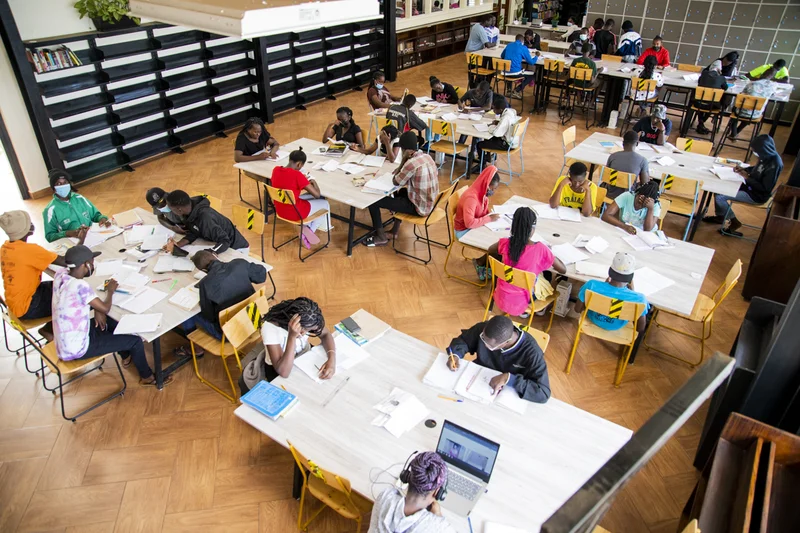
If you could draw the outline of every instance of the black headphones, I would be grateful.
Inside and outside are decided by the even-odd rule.
[[[410,479],[410,472],[408,466],[413,457],[419,452],[415,450],[408,458],[405,463],[403,468],[399,476],[399,480],[404,484],[408,484]],[[448,485],[447,478],[443,485],[437,489],[433,496],[436,501],[444,501],[446,497],[447,493],[447,483]]]

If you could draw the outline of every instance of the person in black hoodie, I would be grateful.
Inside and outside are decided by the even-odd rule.
[[[240,233],[230,220],[210,207],[209,200],[203,196],[190,197],[187,193],[181,190],[177,190],[167,194],[167,204],[171,212],[180,217],[182,226],[186,229],[186,234],[175,244],[179,247],[193,242],[199,238],[216,243],[210,250],[215,253],[221,253],[230,248],[244,252],[249,251],[249,243]]]
[[[717,60],[712,63],[707,69],[703,70],[698,81],[698,87],[727,90],[728,86],[726,79],[722,74],[723,65],[721,61]],[[697,134],[706,135],[711,132],[704,124],[709,117],[709,113],[697,112],[698,124],[696,128]],[[722,103],[706,104],[694,102],[696,108],[712,110],[721,108]],[[687,129],[692,122],[692,110],[688,110],[689,115],[686,121]],[[685,131],[681,133],[685,136]]]
[[[541,349],[533,337],[517,328],[509,318],[504,316],[494,316],[489,321],[476,324],[451,341],[448,352],[458,357],[451,359],[448,365],[453,372],[459,367],[461,359],[469,352],[477,355],[475,363],[504,373],[492,379],[490,383],[496,394],[506,386],[513,387],[522,399],[537,403],[545,403],[551,395],[546,363]]]
[[[748,168],[736,167],[736,172],[742,176],[745,181],[740,187],[736,195],[733,199],[740,202],[758,205],[766,203],[771,196],[784,165],[782,160],[776,149],[773,138],[766,134],[756,136],[751,145],[752,151],[759,159],[757,164]],[[727,196],[714,194],[715,216],[704,217],[704,222],[721,224],[725,222],[725,216],[728,211]],[[742,225],[731,209],[728,219],[729,225],[724,235],[743,236],[738,230]]]
[[[594,36],[594,43],[596,47],[596,57],[602,59],[602,54],[613,54],[617,51],[616,42],[616,37],[614,33],[615,20],[609,18],[604,25],[602,30],[597,31]]]

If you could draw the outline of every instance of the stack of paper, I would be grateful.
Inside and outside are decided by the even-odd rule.
[[[134,269],[127,267],[121,268],[112,276],[118,283],[118,292],[132,294],[142,288],[150,281],[150,277],[139,273]],[[105,290],[105,282],[98,287],[98,290]]]
[[[100,225],[94,222],[87,232],[84,241],[84,245],[90,248],[102,243],[109,239],[118,235],[123,232],[122,228],[116,226],[106,227]]]
[[[124,232],[124,239],[126,244],[133,244],[142,242],[150,236],[158,234],[163,235],[169,238],[175,235],[171,230],[159,225],[138,225]]]
[[[160,326],[162,315],[160,312],[155,314],[127,314],[122,316],[114,332],[115,335],[128,334],[135,334],[152,332],[157,331]]]
[[[422,421],[429,414],[429,410],[413,395],[398,388],[394,388],[391,394],[385,399],[373,407],[381,413],[372,421],[372,425],[383,427],[395,437],[399,437]]]
[[[609,246],[609,244],[606,240],[599,236],[588,236],[581,234],[579,234],[572,244],[576,247],[582,247],[593,254],[604,252]]]
[[[566,265],[567,265],[588,259],[588,256],[577,249],[570,243],[564,243],[552,246],[552,251],[556,257],[557,257]]]
[[[731,167],[714,165],[711,170],[711,172],[721,179],[727,181],[732,181],[742,183],[746,182],[740,174],[736,173],[735,169]]]
[[[558,206],[557,210],[558,218],[565,221],[576,222],[581,222],[581,212],[577,209],[564,206]]]
[[[115,260],[97,261],[95,263],[95,272],[92,274],[99,277],[112,276],[127,276],[130,271],[139,272],[142,265],[138,263],[125,262],[121,259],[113,259]]]
[[[143,221],[135,210],[129,210],[114,215],[112,217],[117,226],[127,229],[135,225],[143,224]]]
[[[478,123],[473,125],[474,129],[479,132],[487,132],[490,130],[490,126],[487,124]]]
[[[374,194],[387,195],[389,194],[398,188],[393,182],[393,173],[386,173],[367,182],[365,184],[362,188],[362,192]]]
[[[334,337],[336,348],[336,374],[347,370],[369,357],[370,353],[365,350],[343,334],[339,334]],[[294,365],[301,370],[312,379],[318,383],[323,382],[319,377],[319,373],[322,367],[327,361],[328,357],[323,345],[318,345],[313,348],[307,353],[295,359]]]
[[[575,268],[577,274],[604,279],[608,277],[609,266],[601,264],[584,261],[575,263]]]
[[[199,290],[191,287],[185,287],[180,289],[177,293],[170,298],[169,302],[186,310],[191,310],[198,306],[199,306]]]
[[[493,206],[492,211],[494,213],[502,215],[507,215],[513,217],[514,214],[519,207],[523,207],[522,204],[509,203],[505,203],[505,204]]]
[[[153,268],[153,273],[162,273],[174,271],[181,272],[190,272],[194,270],[194,263],[186,257],[178,257],[167,255],[160,255],[157,261]]]
[[[674,284],[674,280],[670,279],[647,267],[635,270],[633,282],[635,291],[645,295],[649,296],[657,292]]]
[[[652,160],[662,166],[670,166],[675,164],[676,162],[675,160],[667,156],[663,156],[654,160]]]

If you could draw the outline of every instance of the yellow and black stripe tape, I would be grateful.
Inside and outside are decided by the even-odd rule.
[[[450,133],[450,124],[449,124],[445,122],[441,124],[440,135],[445,136],[449,135]]]
[[[640,79],[638,85],[638,90],[641,91],[646,89],[647,85],[649,80],[645,79]]]
[[[693,143],[693,139],[686,139],[684,147],[684,150],[687,152],[691,152],[691,150]]]
[[[514,271],[513,267],[505,266],[504,269],[504,280],[509,283],[512,283],[514,279]]]
[[[670,190],[674,182],[674,177],[671,175],[667,175],[664,179],[664,187],[663,185],[664,190]]]
[[[254,226],[254,221],[255,211],[252,209],[248,208],[247,213],[247,222],[246,226],[248,230],[252,230]]]
[[[258,329],[261,316],[257,304],[254,302],[246,306],[246,310],[248,318],[253,325],[255,329]]]
[[[613,299],[612,298],[608,316],[611,318],[619,318],[624,304],[624,300],[618,299]]]
[[[618,171],[612,169],[610,172],[609,183],[610,185],[615,186],[616,186],[618,177]]]
[[[282,189],[278,189],[277,194],[278,199],[279,203],[285,204],[289,203],[289,201],[288,196],[286,191]]]

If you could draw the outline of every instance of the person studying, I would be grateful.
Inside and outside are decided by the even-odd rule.
[[[468,109],[484,111],[488,111],[491,109],[494,96],[490,83],[484,79],[473,89],[468,90],[460,99],[458,106],[459,110]]]
[[[490,14],[486,14],[480,23],[476,23],[472,25],[467,43],[465,48],[465,52],[469,53],[496,46],[496,43],[491,43],[486,30],[492,27],[493,16]]]
[[[388,108],[395,102],[399,101],[399,98],[393,96],[385,85],[385,74],[381,71],[374,71],[366,94],[371,111],[372,110],[384,108]]]
[[[255,117],[251,117],[245,123],[242,129],[237,136],[234,149],[234,158],[235,162],[242,162],[262,160],[275,159],[277,155],[280,144],[267,130],[263,121],[259,118]]]
[[[462,330],[461,335],[452,340],[448,349],[453,356],[448,360],[448,367],[454,371],[458,369],[461,360],[468,352],[476,355],[474,363],[503,373],[493,378],[489,383],[496,395],[506,386],[513,388],[521,398],[536,403],[545,403],[551,397],[551,392],[546,364],[543,353],[535,339],[526,332],[518,329],[507,316],[494,316],[489,321],[478,323],[466,330]]]
[[[489,198],[494,194],[500,183],[500,177],[497,173],[497,168],[492,165],[487,165],[476,180],[467,190],[463,192],[459,200],[454,218],[454,226],[456,238],[460,239],[471,230],[482,226],[492,221],[499,219],[501,215],[489,211]],[[486,277],[486,255],[472,261],[480,281],[485,281]]]
[[[523,43],[523,36],[520,34],[515,36],[515,41],[506,46],[501,55],[502,59],[510,61],[510,68],[504,75],[511,76],[522,74],[523,79],[515,86],[512,92],[512,98],[521,99],[521,92],[536,76],[532,73],[526,73],[523,69],[523,62],[532,68],[535,64],[536,60],[531,55],[528,48]]]
[[[638,144],[639,135],[633,129],[625,132],[623,139],[623,150],[612,153],[608,158],[607,167],[618,171],[636,175],[640,184],[646,183],[650,180],[649,173],[649,161],[643,156],[635,151]],[[600,186],[607,189],[607,198],[615,198],[627,190],[623,187],[619,187],[603,182]]]
[[[107,227],[111,225],[109,218],[101,213],[88,199],[78,193],[72,184],[72,177],[66,170],[52,169],[48,174],[51,188],[55,193],[43,212],[45,239],[50,242],[66,237],[79,238],[94,222]]]
[[[661,206],[659,200],[659,184],[655,181],[651,181],[639,186],[634,193],[626,191],[616,197],[615,201],[607,206],[602,216],[603,221],[620,228],[631,234],[636,234],[637,230],[654,231],[658,229],[658,221],[661,211]]]
[[[622,29],[623,33],[620,39],[619,45],[615,54],[622,57],[622,61],[628,63],[635,63],[642,52],[642,42],[641,35],[634,30],[633,23],[629,20],[625,20],[622,25]]]
[[[655,36],[652,42],[652,46],[643,52],[636,62],[640,65],[643,65],[645,60],[649,57],[655,57],[658,68],[670,67],[670,56],[668,50],[663,47],[663,40],[661,36]]]
[[[631,130],[638,133],[640,141],[652,144],[663,146],[671,132],[672,124],[671,120],[666,117],[666,106],[662,104],[655,104],[652,109],[651,116],[639,119]]]
[[[786,83],[790,83],[789,72],[784,59],[779,59],[772,64],[764,64],[750,71],[746,76],[749,80],[769,80],[777,82]]]
[[[153,214],[157,216],[159,223],[163,226],[178,234],[185,234],[185,231],[181,225],[181,219],[174,213],[170,209],[167,204],[167,193],[161,188],[153,187],[146,192],[146,200],[153,210]]]
[[[399,146],[399,136],[397,128],[391,124],[387,124],[380,131],[375,142],[371,146],[367,147],[363,150],[364,155],[374,154],[380,156],[386,157],[387,161],[399,164],[402,159],[402,151]]]
[[[587,178],[587,168],[585,164],[581,162],[575,162],[569,167],[567,176],[561,176],[557,181],[552,192],[549,201],[550,208],[555,208],[562,206],[579,209],[582,215],[587,217],[591,216],[596,207],[597,201],[597,185]],[[590,194],[589,201],[585,201],[587,192]]]
[[[347,143],[353,149],[357,151],[363,151],[364,147],[362,129],[353,121],[353,111],[348,107],[341,107],[336,110],[337,122],[332,122],[327,126],[322,138],[322,142],[326,143],[331,139]]]
[[[187,193],[181,190],[177,190],[167,194],[167,205],[172,212],[179,217],[186,230],[186,234],[177,242],[171,239],[165,247],[166,251],[172,251],[173,244],[180,247],[193,242],[199,238],[216,243],[211,249],[214,253],[222,253],[230,247],[245,254],[249,253],[249,244],[229,219],[211,208],[209,200],[203,196],[190,197]]]
[[[477,148],[481,163],[493,163],[493,161],[484,161],[484,156],[483,149],[505,150],[518,146],[520,139],[514,136],[514,127],[519,119],[516,112],[513,108],[509,107],[506,99],[503,95],[495,94],[493,100],[492,106],[496,119],[491,123],[494,127],[491,138],[477,142]],[[472,170],[473,173],[478,173],[481,167],[477,164]]]
[[[430,76],[429,79],[431,90],[431,98],[437,102],[441,103],[454,104],[458,103],[458,95],[456,89],[451,84],[440,81],[436,76]]]
[[[421,135],[427,129],[427,124],[417,116],[417,115],[412,109],[416,102],[416,97],[411,94],[406,94],[400,104],[394,104],[390,106],[386,114],[386,118],[395,121],[399,131],[404,133],[411,130],[415,130]]]
[[[523,44],[530,50],[541,50],[541,40],[539,35],[532,30],[529,29],[525,31]]]

